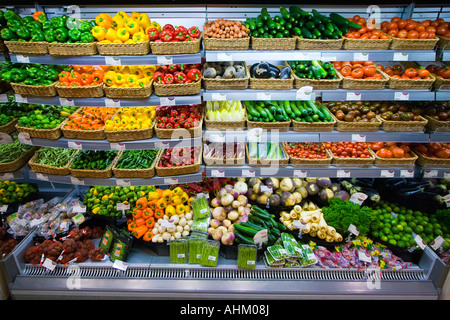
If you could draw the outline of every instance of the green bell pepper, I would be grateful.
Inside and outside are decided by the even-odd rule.
[[[12,70],[8,70],[10,71],[3,72],[1,75],[1,79],[8,82],[13,82],[11,81],[12,77]]]
[[[70,39],[74,42],[79,41],[81,36],[81,31],[78,29],[71,29],[68,31],[68,35]]]
[[[57,80],[58,80],[59,76],[59,72],[54,69],[48,69],[47,71],[46,69],[45,78],[47,80],[51,80],[53,82]]]
[[[64,16],[61,16],[61,18],[63,22],[63,26],[67,27],[67,22],[69,18],[70,17],[66,15],[62,15]]]
[[[55,82],[50,80],[45,80],[45,79],[40,81],[37,83],[41,83],[39,84],[43,86],[51,85]]]
[[[21,18],[17,13],[10,9],[9,9],[4,12],[4,17],[7,21],[14,20],[21,20]]]
[[[24,80],[23,83],[23,84],[28,85],[37,85],[37,83],[34,79],[28,78]]]
[[[90,43],[95,41],[95,39],[91,33],[92,32],[87,31],[85,32],[83,32],[80,37],[80,42],[85,43]]]
[[[12,30],[8,28],[5,28],[1,30],[0,35],[4,40],[11,40],[17,38],[17,36]]]
[[[0,25],[5,26],[6,26],[6,20],[4,16],[4,13],[1,9],[0,11]]]
[[[46,31],[45,29],[44,35],[45,41],[49,42],[53,42],[55,41],[55,37],[53,29],[47,29]]]
[[[31,39],[31,33],[27,28],[26,26],[22,26],[20,27],[19,27],[16,33],[17,33],[17,35],[20,39],[29,40]]]
[[[39,71],[39,68],[32,66],[34,67],[30,67],[26,68],[27,73],[29,78],[34,78],[32,79],[36,78]]]
[[[55,16],[50,19],[51,24],[54,30],[55,29],[61,28],[65,26],[61,16]]]
[[[31,39],[31,41],[35,42],[40,41],[44,41],[45,39],[44,32],[42,30],[38,29],[32,29],[31,34],[32,34]]]
[[[69,29],[70,30],[75,29],[79,29],[81,24],[80,20],[70,17],[69,17],[66,22],[66,23],[65,27]]]
[[[36,20],[32,19],[34,18],[30,16],[26,16],[22,18],[21,21],[23,24],[27,25],[32,22]]]
[[[26,25],[28,28],[29,29],[35,29],[42,30],[43,28],[42,29],[42,24],[38,22],[33,20],[26,24]]]
[[[55,37],[55,40],[61,43],[66,42],[69,38],[68,29],[61,27],[56,29],[55,29],[54,33]]]
[[[87,21],[83,21],[80,25],[80,30],[82,33],[89,32],[90,32],[92,28],[91,24]]]
[[[11,81],[15,83],[19,83],[25,80],[28,76],[27,71],[22,69],[13,69],[11,75]]]
[[[22,26],[21,22],[18,20],[8,20],[7,23],[7,27],[12,31],[16,33],[18,29]]]
[[[51,21],[44,21],[42,24],[42,29],[45,31],[49,29],[53,29],[53,27]]]

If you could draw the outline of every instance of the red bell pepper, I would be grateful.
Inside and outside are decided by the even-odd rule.
[[[162,29],[162,31],[166,30],[170,30],[173,34],[175,31],[175,29],[173,25],[171,24],[165,24]]]
[[[188,30],[184,27],[182,26],[180,26],[176,28],[174,33],[175,37],[176,40],[181,41],[186,41],[186,38],[188,34]]]
[[[42,11],[35,11],[32,16],[35,21],[41,23],[42,23],[48,20],[46,14]]]
[[[159,39],[160,35],[158,29],[156,28],[150,28],[147,33],[148,35],[148,37],[150,41],[154,41],[158,39]]]
[[[198,27],[194,26],[188,29],[188,35],[194,38],[199,38],[201,34],[201,32]]]
[[[174,78],[175,83],[184,83],[186,81],[187,77],[185,73],[181,72],[175,72],[174,77]]]
[[[201,73],[199,69],[193,68],[188,71],[187,76],[190,80],[195,81],[197,81],[201,79]]]
[[[177,64],[174,64],[170,65],[166,68],[168,68],[168,72],[175,73],[177,71],[178,71],[179,66]]]
[[[170,74],[166,74],[164,77],[164,83],[167,84],[172,84],[174,82],[174,78],[172,74],[168,73]]]
[[[167,29],[161,32],[160,39],[164,42],[169,42],[173,40],[174,38],[174,36],[173,32]]]
[[[153,74],[153,79],[155,83],[162,84],[164,79],[164,73],[159,71],[158,71]]]
[[[158,66],[158,67],[156,71],[162,72],[164,74],[168,73],[169,71],[168,65],[162,65]]]

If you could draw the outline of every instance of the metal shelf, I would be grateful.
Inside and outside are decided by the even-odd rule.
[[[202,100],[202,92],[196,95],[163,97],[152,94],[149,98],[141,99],[111,99],[106,97],[96,98],[62,98],[58,96],[53,97],[23,96],[15,94],[15,98],[16,102],[34,104],[58,105],[65,106],[88,106],[111,107],[121,107],[144,106],[165,106],[178,105],[201,104]]]
[[[450,99],[450,90],[437,90],[439,91],[435,91],[435,100],[438,101],[449,101]]]
[[[245,89],[241,90],[203,90],[203,97],[204,101],[222,101],[241,100],[239,101],[248,100],[316,100],[316,93],[317,92],[313,91],[309,94],[304,95],[304,91],[295,89],[287,90],[262,90]]]
[[[430,142],[450,142],[450,131],[440,131],[442,132],[436,131],[431,131],[429,135],[430,135]]]
[[[321,97],[323,101],[359,101],[357,100],[366,101],[431,101],[435,99],[435,93],[428,90],[393,90],[389,89],[377,90],[347,90],[340,89],[336,90],[325,90],[321,91]]]
[[[104,56],[100,55],[86,56],[55,56],[47,54],[45,55],[27,55],[29,56],[14,54],[10,54],[11,62],[26,63],[52,64],[69,65],[77,65],[81,64],[92,65],[104,65],[108,66],[125,65],[154,65],[177,64],[190,64],[201,63],[202,54],[200,52],[195,54],[162,55],[155,55],[151,54],[139,56]]]
[[[418,178],[450,178],[450,168],[427,168],[421,167],[417,167]]]
[[[206,61],[224,61],[269,60],[282,60],[286,61],[299,60],[345,61],[359,61],[363,60],[382,61],[436,61],[436,52],[433,50],[368,50],[364,51],[358,50],[335,50],[325,51],[303,50],[243,50],[241,51],[205,51],[205,57]]]
[[[355,142],[380,142],[378,141],[391,142],[428,143],[430,139],[430,135],[424,132],[390,132],[379,130],[375,132],[341,132],[337,131],[320,133],[320,142],[346,142],[350,141]]]

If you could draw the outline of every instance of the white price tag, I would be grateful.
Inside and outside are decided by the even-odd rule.
[[[414,170],[401,170],[400,173],[400,177],[406,178],[410,178],[414,177]]]
[[[293,220],[293,227],[298,229],[301,230],[305,230],[307,226],[308,225],[304,222],[299,220]]]
[[[173,57],[171,56],[164,56],[158,55],[157,58],[157,64],[160,65],[169,65],[173,64]]]
[[[117,203],[116,205],[116,209],[117,211],[124,210],[129,210],[130,208],[130,203],[126,202],[122,202],[124,203]]]
[[[306,170],[294,170],[294,175],[292,175],[296,178],[304,178],[308,176],[308,171]]]
[[[160,106],[172,106],[176,105],[176,102],[175,97],[161,97],[160,100]]]
[[[14,179],[14,174],[10,172],[6,172],[8,173],[0,173],[0,180],[4,181],[5,180],[9,180]]]
[[[16,57],[18,63],[30,63],[30,60],[28,56],[17,54]]]
[[[212,100],[215,101],[225,101],[227,100],[226,93],[222,93],[214,92],[216,93],[212,93]]]
[[[391,170],[381,170],[380,176],[383,177],[387,178],[392,177],[394,177],[395,173],[395,171]]]
[[[131,186],[131,181],[127,179],[116,179],[116,185],[119,186]]]
[[[311,86],[306,86],[302,87],[296,91],[296,100],[312,100],[312,93],[313,87]]]
[[[361,93],[357,92],[347,92],[346,95],[346,100],[349,101],[360,101],[361,99]]]
[[[26,96],[23,96],[19,94],[15,94],[15,102],[20,103],[28,103],[28,100]]]
[[[82,150],[83,148],[82,143],[78,141],[68,141],[68,148],[73,149]]]
[[[163,220],[162,219],[161,224],[162,227],[168,229],[166,228],[171,228],[175,226],[174,221],[172,220]]]
[[[395,92],[394,95],[394,100],[408,101],[409,99],[409,92]]]
[[[420,236],[416,234],[413,239],[414,239],[414,240],[419,247],[423,250],[427,246],[426,244]]]
[[[445,239],[441,236],[439,236],[435,238],[430,244],[430,245],[432,248],[432,249],[436,250],[440,248],[445,242]]]
[[[71,176],[70,179],[70,180],[72,184],[81,185],[85,185],[85,182],[83,178],[80,178]]]
[[[357,236],[359,235],[359,231],[357,227],[352,224],[350,224],[348,228],[348,231],[353,234]]]
[[[155,148],[158,149],[164,149],[169,147],[169,142],[167,141],[159,141],[155,142]]]
[[[425,170],[424,173],[424,177],[427,178],[436,178],[438,174],[438,171],[436,170]]]
[[[338,169],[337,172],[337,177],[350,177],[351,171],[347,170]]]
[[[109,56],[105,56],[105,64],[111,66],[120,66],[121,64],[121,59],[119,57]]]
[[[259,100],[271,100],[271,93],[269,92],[257,92],[256,95],[256,99]]]
[[[164,178],[164,184],[167,185],[178,184],[178,178]]]
[[[86,211],[86,207],[84,206],[79,206],[81,205],[77,203],[73,206],[72,211],[74,213],[85,213]]]
[[[268,230],[266,229],[262,230],[260,230],[260,231],[256,233],[253,239],[255,244],[258,244],[263,242],[268,241]]]
[[[28,145],[32,145],[32,143],[30,135],[26,132],[22,132],[18,134],[18,139],[20,143]]]
[[[226,52],[221,52],[217,53],[217,60],[222,61],[231,61],[233,60],[232,53]]]
[[[444,174],[444,178],[450,178],[450,172],[449,171],[445,171]]]
[[[214,177],[225,177],[225,171],[223,170],[211,170],[211,175]]]
[[[118,150],[116,151],[122,150],[126,150],[126,144],[122,142],[119,142],[115,143],[110,143],[110,149],[113,150]]]
[[[349,201],[360,205],[366,200],[368,196],[367,195],[363,193],[358,192],[353,194],[352,194],[349,200]]]
[[[408,61],[409,57],[409,55],[408,53],[400,52],[394,52],[393,57],[393,61]]]
[[[272,188],[265,185],[261,185],[260,188],[261,192],[264,193],[269,192],[273,192],[273,189]]]
[[[105,106],[108,107],[117,107],[117,108],[121,106],[120,101],[121,100],[116,99],[104,98]]]
[[[447,194],[447,195],[443,197],[447,208],[450,207],[450,194]]]
[[[369,59],[369,53],[365,52],[355,52],[353,56],[353,61],[368,61]]]
[[[10,135],[3,132],[0,132],[0,144],[12,144],[13,142],[13,140],[11,136]]]
[[[40,173],[36,173],[36,179],[44,181],[49,181],[48,175],[46,174]]]
[[[73,99],[69,98],[64,98],[60,97],[59,99],[60,101],[60,105],[63,106],[75,106],[75,103]]]
[[[210,256],[212,255],[208,256],[208,260],[211,261],[216,261],[217,257],[216,259],[216,256]]]
[[[247,265],[255,265],[255,261],[253,260],[247,260]]]
[[[46,268],[47,270],[52,271],[54,270],[57,264],[57,263],[47,258],[45,258],[44,263],[43,261],[42,266]]]
[[[358,250],[358,256],[359,260],[364,262],[371,263],[372,261],[372,256],[367,252],[363,250]]]
[[[6,212],[8,208],[8,205],[2,204],[4,205],[0,205],[0,212]]]
[[[362,134],[352,134],[351,136],[352,142],[366,142],[366,136]]]
[[[242,172],[241,176],[242,175],[244,177],[255,177],[255,170],[243,169]]]
[[[9,101],[8,96],[7,94],[0,94],[0,103],[5,103]]]
[[[126,271],[126,270],[128,266],[128,264],[127,263],[120,260],[116,259],[114,262],[112,267],[114,268],[122,271]]]

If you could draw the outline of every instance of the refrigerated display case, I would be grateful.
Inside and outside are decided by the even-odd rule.
[[[196,264],[176,264],[170,262],[168,243],[162,243],[155,248],[135,240],[124,264],[108,260],[47,267],[25,263],[24,252],[34,244],[37,229],[33,229],[0,264],[12,299],[81,298],[164,299],[448,299],[448,266],[429,245],[425,246],[408,267],[400,270],[390,269],[324,268],[317,266],[305,268],[268,268],[261,258],[252,270],[238,269],[236,260],[223,253],[219,256],[216,267],[207,267]],[[197,173],[147,178],[93,178],[35,172],[26,166],[17,171],[0,174],[3,180],[31,181],[38,184],[40,192],[52,194],[62,193],[81,198],[90,190],[89,186],[103,186],[118,187],[155,185],[165,189],[172,185],[201,182],[203,178],[244,177],[285,177],[306,179],[310,177],[361,178],[447,179],[450,172],[450,166],[366,167],[336,167],[312,168],[296,167],[289,164],[274,171],[270,168],[252,166],[246,161],[243,165],[231,166],[201,164]],[[414,61],[425,62],[448,61],[447,47],[425,50],[404,49],[396,50],[300,50],[255,50],[250,47],[245,50],[206,50],[203,43],[198,53],[158,55],[153,54],[108,56],[99,54],[84,56],[29,55],[6,52],[1,59],[16,63],[35,64],[127,66],[206,63],[245,61],[248,66],[260,61],[272,61],[276,66],[291,61],[307,60],[334,61],[375,61],[379,63]],[[143,106],[177,106],[225,101],[270,101],[289,100],[293,101],[318,100],[325,102],[334,101],[388,101],[393,102],[448,101],[449,90],[434,88],[412,90],[383,88],[379,90],[351,89],[311,90],[305,99],[305,88],[231,90],[226,85],[218,90],[208,90],[203,87],[198,94],[160,96],[153,93],[147,98],[132,99],[94,98],[87,96],[73,98],[29,96],[14,94],[16,102],[27,104],[42,104],[66,106],[128,107]],[[83,150],[110,150],[114,151],[160,149],[190,146],[201,147],[205,141],[223,143],[229,141],[247,143],[275,140],[279,142],[376,142],[380,141],[406,143],[449,142],[448,131],[432,130],[388,132],[381,129],[374,131],[321,131],[315,132],[242,130],[224,131],[204,128],[200,137],[181,136],[174,139],[164,139],[154,136],[150,139],[120,142],[112,142],[107,139],[94,140],[65,138],[49,139],[33,137],[23,133],[17,134],[21,142],[32,146],[65,148]],[[275,4],[256,5],[252,4],[228,5],[190,4],[160,5],[128,4],[67,6],[60,4],[7,5],[6,8],[28,17],[38,10],[45,12],[48,18],[68,14],[82,20],[93,20],[98,14],[106,12],[113,15],[118,11],[147,13],[151,20],[164,24],[191,26],[203,26],[206,21],[218,19],[242,20],[258,17],[263,7],[267,7],[269,15],[278,15],[281,7]],[[396,17],[419,20],[450,19],[450,8],[440,4],[434,5],[409,3],[382,3],[377,19],[384,21]],[[316,9],[323,14],[337,13],[347,18],[357,15],[368,16],[373,14],[364,4],[359,6],[320,4],[300,6],[307,11]],[[216,281],[226,281],[226,285],[218,287]],[[1,136],[6,143],[10,134]],[[123,216],[119,223],[127,223]],[[0,99],[7,99],[6,93]]]

